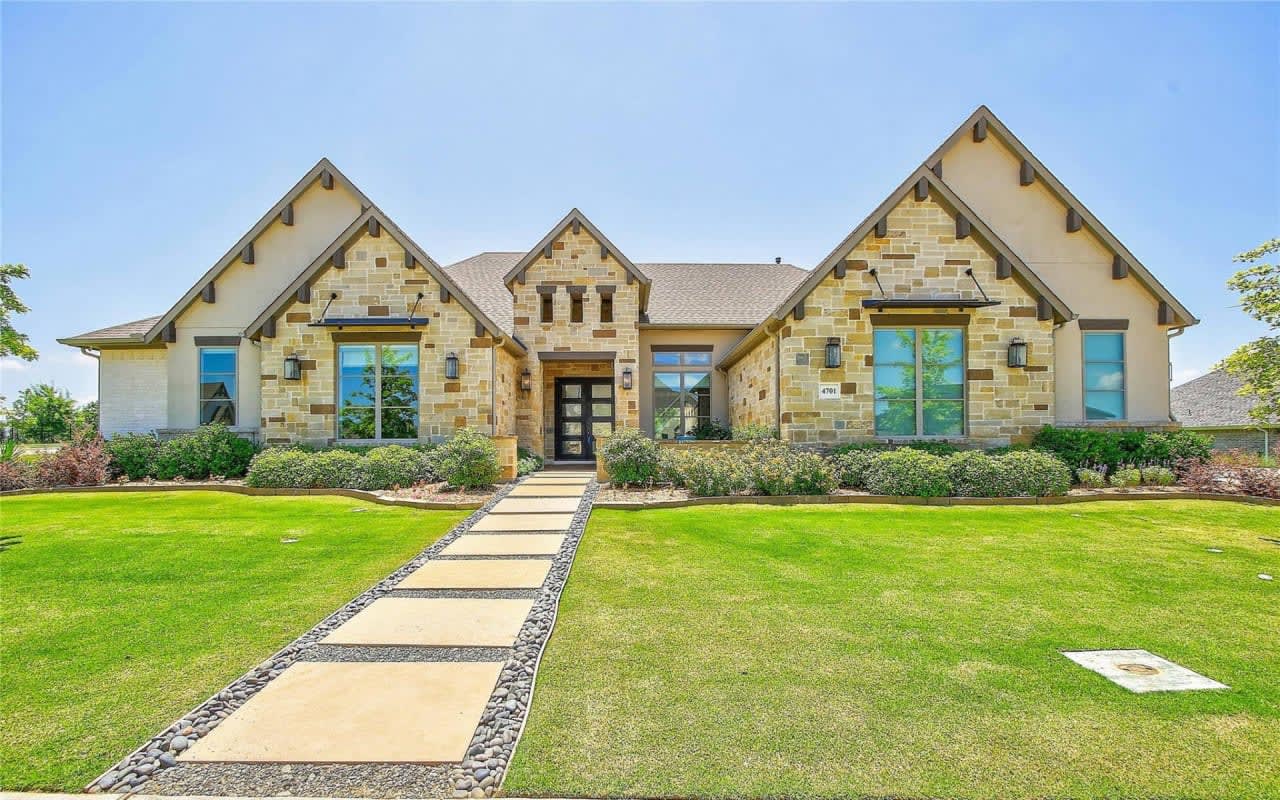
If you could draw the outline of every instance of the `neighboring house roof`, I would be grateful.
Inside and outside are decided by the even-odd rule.
[[[245,329],[244,336],[252,338],[260,334],[267,320],[279,314],[296,296],[299,290],[321,272],[332,267],[332,260],[339,249],[344,249],[370,229],[370,222],[375,220],[383,235],[388,235],[403,247],[423,269],[445,287],[472,316],[490,332],[496,335],[509,334],[506,338],[511,339],[510,332],[482,310],[446,271],[380,210],[375,206],[367,209],[345,230],[283,291]]]
[[[809,273],[794,265],[773,263],[757,264],[642,263],[634,265],[652,280],[648,309],[648,325],[684,327],[731,327],[750,328],[773,309],[782,297]],[[512,296],[505,284],[507,276],[526,254],[515,252],[485,252],[445,267],[445,272],[459,284],[482,309],[510,332],[513,323]]]
[[[153,316],[143,319],[107,327],[73,336],[57,339],[60,343],[73,346],[90,347],[101,345],[120,344],[132,344],[141,343],[148,332],[162,316]]]
[[[176,320],[189,305],[197,299],[205,286],[212,282],[240,256],[247,246],[259,236],[300,196],[316,181],[326,181],[329,187],[335,180],[359,200],[362,210],[373,207],[372,201],[364,194],[326,158],[321,158],[281,199],[258,220],[253,227],[214,264],[170,310],[156,320],[144,337],[144,341],[149,343],[158,338],[165,327]]]
[[[1199,320],[1162,285],[1151,273],[1084,205],[986,106],[982,104],[925,160],[925,167],[934,168],[960,137],[974,135],[975,126],[981,122],[986,132],[995,134],[1034,170],[1035,179],[1043,181],[1065,206],[1078,212],[1084,223],[1115,255],[1124,260],[1132,274],[1155,296],[1169,305],[1184,326],[1197,324]]]
[[[1186,428],[1263,427],[1280,427],[1280,422],[1261,424],[1250,416],[1250,410],[1257,405],[1256,400],[1237,394],[1243,383],[1223,370],[1214,371],[1173,388],[1170,395],[1172,417]]]

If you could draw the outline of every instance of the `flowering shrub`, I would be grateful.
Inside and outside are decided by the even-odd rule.
[[[999,458],[991,456],[979,450],[970,450],[952,455],[947,460],[947,470],[954,494],[963,497],[992,497],[1001,496],[1004,485],[1005,471]]]
[[[32,487],[34,480],[34,474],[30,464],[16,458],[10,460],[0,461],[0,491],[9,491]]]
[[[1077,471],[1078,480],[1081,485],[1088,488],[1103,488],[1107,485],[1106,468],[1103,467],[1098,469],[1083,468]]]
[[[1050,496],[1067,494],[1071,484],[1071,471],[1062,460],[1050,454],[1033,450],[1013,451],[997,457],[1002,474],[1001,481],[1002,496]]]
[[[658,477],[662,458],[661,448],[656,442],[637,429],[623,429],[616,432],[605,441],[598,454],[603,461],[611,482],[625,486],[633,484],[650,484]]]
[[[147,434],[125,434],[116,436],[106,441],[105,446],[110,458],[110,471],[113,476],[124,476],[131,480],[138,480],[151,476],[154,472],[156,458],[161,444],[154,436]]]
[[[762,423],[750,423],[733,427],[731,431],[731,439],[739,441],[759,442],[778,439],[778,433],[776,428]]]
[[[309,451],[299,448],[273,448],[265,450],[255,456],[249,468],[246,485],[267,488],[342,488],[368,490],[392,489],[434,480],[431,452],[397,445],[370,448],[365,453],[343,448],[321,451]]]
[[[545,460],[539,455],[523,447],[517,447],[517,476],[524,476],[542,469]]]
[[[876,494],[931,497],[951,495],[953,489],[948,472],[947,462],[944,458],[917,449],[904,448],[877,454],[867,470],[865,481],[867,490]]]
[[[857,490],[864,490],[867,470],[876,456],[878,451],[867,449],[858,449],[834,453],[828,459],[839,486]]]
[[[268,448],[259,453],[252,459],[245,481],[248,486],[266,488],[311,488],[311,459],[316,454],[304,450],[293,448]]]
[[[461,428],[450,439],[433,452],[435,472],[452,487],[473,488],[490,485],[497,481],[501,473],[497,458],[496,446],[489,438],[478,432],[468,428]]]
[[[1109,476],[1109,482],[1112,487],[1121,488],[1129,488],[1137,486],[1142,482],[1142,474],[1139,469],[1131,467],[1125,467],[1116,470]]]
[[[432,465],[432,458],[429,453],[397,445],[390,445],[373,448],[365,456],[364,479],[368,488],[375,489],[387,489],[412,486],[416,484],[431,481],[435,476]]]
[[[713,451],[673,449],[662,453],[660,476],[674,485],[689,490],[694,496],[725,496],[740,493],[752,486],[752,476],[741,459],[725,458],[723,453]]]
[[[157,479],[168,480],[179,477],[187,479],[201,480],[214,476],[237,478],[244,475],[257,449],[253,443],[236,435],[225,426],[216,424],[201,426],[191,433],[184,434],[160,444],[155,459],[153,474]]]
[[[797,451],[782,443],[753,445],[744,452],[744,460],[750,473],[752,488],[766,495],[812,495],[827,494],[834,490],[838,484],[832,465],[820,455],[810,452]]]
[[[1176,476],[1173,470],[1167,467],[1159,466],[1146,466],[1141,468],[1141,477],[1143,485],[1170,486],[1176,482]]]

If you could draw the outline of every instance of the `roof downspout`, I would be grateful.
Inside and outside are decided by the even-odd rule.
[[[1168,367],[1169,377],[1167,395],[1167,399],[1169,410],[1168,417],[1171,422],[1176,422],[1172,413],[1171,393],[1172,385],[1172,362],[1170,357]],[[1183,334],[1186,330],[1186,326],[1181,326],[1170,330],[1166,335],[1168,341]]]
[[[782,437],[781,420],[782,415],[780,386],[781,384],[781,328],[774,333],[775,349],[775,385],[774,389],[775,403],[775,427],[778,432],[779,439]]]
[[[82,354],[99,361],[101,355],[100,351],[94,352],[93,348],[85,346],[78,348]]]
[[[498,418],[496,402],[496,392],[497,376],[496,365],[498,348],[501,346],[501,339],[495,337],[493,346],[490,351],[491,370],[490,383],[491,390],[490,407],[490,436],[498,435]]]

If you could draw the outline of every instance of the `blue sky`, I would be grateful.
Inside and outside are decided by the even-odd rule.
[[[777,256],[807,267],[818,261],[980,103],[986,103],[1204,322],[1174,341],[1174,376],[1189,379],[1263,329],[1245,318],[1223,285],[1235,254],[1280,232],[1280,5],[834,5],[642,5],[32,4],[0,4],[3,68],[0,256],[28,264],[34,276],[18,288],[33,311],[19,321],[43,355],[37,364],[0,363],[0,393],[11,399],[29,383],[51,380],[83,401],[96,395],[94,363],[54,338],[163,312],[322,155],[327,155],[440,262],[449,263],[482,250],[527,250],[570,206],[579,206],[636,260],[767,260]]]

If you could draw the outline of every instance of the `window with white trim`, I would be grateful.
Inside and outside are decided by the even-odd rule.
[[[397,344],[344,344],[338,346],[338,440],[403,440],[416,439],[418,434],[419,362],[417,345],[412,343]]]

